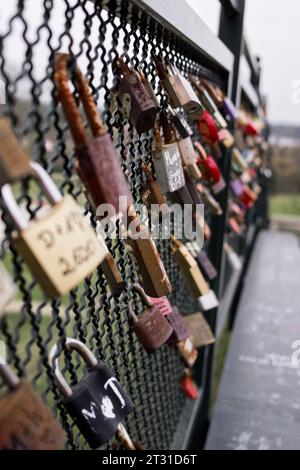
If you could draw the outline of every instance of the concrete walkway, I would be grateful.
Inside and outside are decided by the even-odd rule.
[[[299,238],[286,232],[262,232],[257,239],[238,309],[236,321],[220,387],[219,394],[205,449],[286,450],[300,450],[300,255]]]

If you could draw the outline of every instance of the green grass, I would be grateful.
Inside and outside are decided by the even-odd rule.
[[[270,197],[270,216],[275,215],[281,215],[300,216],[300,194],[278,194]]]
[[[225,362],[230,342],[231,333],[227,328],[223,333],[218,342],[215,353],[213,371],[212,385],[211,394],[211,412],[212,412],[216,402],[220,383]]]

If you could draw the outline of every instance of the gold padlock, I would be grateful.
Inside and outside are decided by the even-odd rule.
[[[29,162],[30,161],[29,157],[18,141],[13,131],[10,123],[8,119],[2,116],[0,119],[0,186],[1,186],[7,183],[11,183],[17,179],[29,175],[31,172],[31,168]]]
[[[137,215],[132,206],[128,212],[128,218],[132,229],[126,232],[125,242],[130,256],[137,269],[140,283],[148,296],[158,298],[169,294],[172,290],[172,286],[155,244],[147,228],[140,223]]]
[[[107,252],[99,242],[95,233],[86,218],[83,217],[81,208],[75,201],[71,195],[62,196],[49,175],[37,162],[30,162],[32,173],[45,192],[52,207],[48,210],[47,215],[29,222],[22,212],[15,199],[10,184],[4,185],[1,190],[1,194],[9,215],[17,231],[17,235],[12,237],[12,243],[16,250],[22,257],[27,264],[36,280],[41,286],[48,297],[53,298],[66,294],[95,270],[105,257]]]
[[[205,312],[218,306],[219,304],[217,297],[205,280],[196,260],[195,259],[184,244],[172,237],[171,240],[171,248],[173,257],[180,267],[187,284],[193,296],[198,299],[201,307]]]

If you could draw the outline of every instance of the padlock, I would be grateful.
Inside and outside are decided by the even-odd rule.
[[[240,226],[236,219],[233,217],[229,217],[227,221],[227,223],[229,230],[230,231],[238,235],[241,235],[241,231],[242,231]]]
[[[201,116],[203,112],[203,107],[191,85],[188,81],[179,71],[167,58],[165,60],[161,55],[154,57],[154,60],[159,77],[173,107],[176,108],[182,107],[190,118],[195,119]]]
[[[152,150],[153,163],[155,170],[157,180],[163,193],[173,192],[181,188],[185,185],[184,173],[182,165],[180,152],[177,141],[173,141],[172,130],[167,117],[163,112],[162,117],[164,139],[164,143],[162,143],[160,132],[160,128],[155,129],[154,141],[153,152]]]
[[[186,171],[193,179],[197,180],[201,179],[202,175],[200,170],[197,164],[198,157],[195,150],[192,139],[189,137],[182,139],[178,139],[178,145],[183,165]]]
[[[147,181],[146,185],[143,185],[144,188],[142,194],[142,200],[148,210],[151,211],[152,206],[159,206],[159,209],[163,216],[164,215],[169,214],[169,207],[165,196],[162,192],[158,181],[155,181],[151,172],[148,165],[142,162],[141,166],[144,173],[146,175]]]
[[[113,296],[119,296],[125,287],[126,284],[111,253],[108,253],[101,264],[101,268],[105,276],[110,288],[111,292]]]
[[[172,202],[172,204],[178,204],[183,208],[183,210],[186,205],[193,205],[193,200],[186,185],[184,187],[174,192],[170,193],[169,197]]]
[[[171,336],[168,341],[168,344],[173,346],[180,342],[183,342],[188,339],[191,335],[191,333],[187,327],[185,323],[184,318],[181,314],[177,306],[173,304],[171,313],[167,316],[167,318],[173,329],[173,332]]]
[[[116,62],[116,65],[121,78],[118,87],[118,97],[121,104],[121,111],[124,117],[130,121],[130,122],[136,130],[138,134],[152,130],[154,126],[158,108],[157,104],[157,100],[154,100],[154,93],[150,89],[150,84],[145,84],[146,80],[143,74],[142,77],[136,70],[130,69],[126,63],[119,57]]]
[[[210,282],[214,280],[218,275],[218,273],[216,269],[206,253],[202,250],[199,250],[197,253],[195,258],[204,276],[208,282]]]
[[[177,348],[183,360],[188,367],[193,367],[198,357],[198,352],[193,342],[192,337],[189,337],[184,340],[177,343]]]
[[[218,194],[225,189],[226,185],[221,172],[218,166],[213,157],[207,154],[203,146],[199,142],[195,142],[195,148],[198,154],[198,158],[197,162],[205,179],[209,182],[214,193]]]
[[[82,214],[82,209],[75,201],[71,195],[62,196],[49,175],[37,162],[30,162],[32,173],[49,200],[51,207],[43,217],[28,221],[14,198],[10,184],[4,185],[1,190],[2,199],[18,235],[12,236],[12,242],[14,247],[27,264],[35,279],[41,286],[48,297],[53,298],[66,294],[92,273],[103,260],[107,253],[97,238],[96,234],[86,218]]]
[[[211,345],[215,343],[215,338],[209,325],[202,313],[194,313],[196,314],[189,315],[185,317],[185,321],[189,329],[192,333],[192,340],[194,345],[197,349]]]
[[[236,120],[238,116],[238,111],[236,107],[233,103],[228,97],[224,97],[224,98],[223,102],[221,106],[221,110],[229,122],[230,122],[234,123]]]
[[[255,203],[257,200],[257,194],[247,185],[246,184],[243,188],[243,191],[239,198],[241,203],[248,209],[252,208]]]
[[[19,143],[8,119],[4,117],[0,117],[0,187],[7,183],[11,183],[20,178],[26,177],[31,174],[30,160],[29,156]]]
[[[180,379],[180,383],[183,390],[189,399],[193,400],[197,400],[199,395],[199,391],[197,386],[195,382],[192,378],[192,377],[191,373],[189,369],[185,369],[183,377]]]
[[[232,151],[232,161],[238,166],[240,170],[244,172],[247,171],[248,167],[248,165],[246,161],[240,151],[236,148],[235,147]]]
[[[146,307],[138,317],[130,306],[128,309],[129,320],[133,330],[137,336],[147,353],[153,353],[168,341],[173,332],[173,328],[162,313],[158,307],[151,303],[150,299],[147,296],[144,291],[140,286],[135,284],[132,288],[138,293]]]
[[[245,111],[241,110],[239,110],[237,118],[237,122],[238,126],[242,129],[244,133],[250,136],[257,137],[260,133],[259,128],[257,127],[255,122],[249,117]]]
[[[130,209],[129,218],[131,227],[135,228],[136,233],[133,234],[132,231],[128,231],[125,238],[125,242],[130,256],[138,272],[140,283],[148,296],[155,297],[161,297],[169,294],[172,290],[171,284],[155,244],[147,228],[141,225],[135,212],[136,211]]]
[[[7,305],[11,300],[15,292],[15,287],[13,282],[10,276],[6,270],[3,264],[0,261],[0,317],[4,312]]]
[[[158,110],[160,106],[159,103],[158,99],[150,82],[145,75],[144,71],[142,70],[140,66],[138,66],[137,69],[140,76],[141,80],[147,91],[149,95],[153,102],[153,103],[157,110]]]
[[[196,183],[196,189],[199,193],[201,197],[204,204],[207,205],[213,214],[219,216],[223,214],[223,211],[220,205],[205,186],[200,183]]]
[[[220,144],[225,150],[231,149],[234,146],[235,142],[233,135],[227,130],[229,129],[220,129],[218,133]]]
[[[83,358],[89,370],[79,382],[75,386],[70,387],[64,378],[59,367],[59,357],[58,348],[56,344],[51,348],[49,356],[49,363],[54,369],[54,376],[56,385],[63,397],[62,402],[66,410],[76,424],[91,448],[97,448],[104,444],[116,433],[120,433],[126,437],[128,436],[128,449],[135,450],[134,446],[128,435],[124,435],[124,431],[127,434],[122,422],[126,417],[135,407],[120,384],[104,362],[98,361],[92,352],[81,342],[72,338],[67,338],[64,345],[69,351],[77,351]]]
[[[193,76],[189,76],[193,86],[197,92],[201,102],[207,110],[214,118],[220,129],[227,129],[227,123],[214,102],[209,93],[205,87],[202,81]]]
[[[185,170],[185,175],[186,185],[193,202],[193,204],[198,205],[196,204],[200,205],[203,204],[202,198],[201,198],[199,193],[197,190],[197,183],[191,175],[186,171]]]
[[[208,145],[211,145],[216,144],[219,142],[219,138],[218,129],[216,124],[213,118],[207,110],[205,110],[202,115],[201,117],[202,118],[197,120],[197,124],[198,130],[200,134]]]
[[[209,310],[218,306],[218,301],[214,292],[210,288],[203,276],[195,259],[184,244],[172,237],[171,240],[171,248],[173,259],[177,262],[181,269],[182,273],[186,280],[187,286],[195,298],[197,298],[205,311]]]
[[[169,105],[168,109],[170,116],[170,118],[171,122],[176,129],[182,139],[184,139],[192,136],[193,132],[191,128],[181,112],[180,111],[176,111],[170,106]]]
[[[65,435],[63,430],[55,419],[50,410],[37,394],[30,384],[18,378],[8,364],[5,364],[4,358],[0,357],[0,375],[9,389],[0,399],[0,450],[61,450],[64,444]]]
[[[80,177],[88,192],[93,205],[96,209],[103,204],[110,204],[113,208],[115,213],[114,218],[119,218],[122,214],[126,214],[127,209],[133,201],[128,185],[110,136],[101,118],[90,90],[89,84],[78,67],[74,69],[75,76],[74,81],[94,138],[90,139],[87,133],[74,96],[68,86],[69,76],[69,64],[73,61],[70,55],[58,53],[56,57],[54,78],[56,86],[58,99],[61,103],[72,135],[75,143],[77,161],[75,166]]]
[[[159,298],[149,297],[151,303],[157,307],[158,307],[161,312],[164,316],[169,316],[172,312],[172,307],[167,297],[165,296]]]

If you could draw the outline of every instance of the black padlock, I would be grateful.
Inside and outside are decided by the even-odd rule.
[[[184,117],[181,112],[177,111],[176,111],[170,106],[169,105],[168,110],[170,113],[170,118],[171,122],[175,127],[179,133],[181,138],[184,139],[192,136],[193,135],[193,131]]]
[[[126,441],[129,442],[128,448],[134,450],[134,444],[130,445],[130,439],[122,423],[125,418],[135,407],[117,380],[104,362],[98,361],[92,352],[81,342],[75,339],[67,338],[65,345],[69,350],[76,350],[84,359],[90,369],[85,375],[81,381],[72,388],[66,382],[59,368],[59,361],[57,345],[54,345],[50,352],[49,358],[50,364],[54,366],[54,372],[56,384],[58,388],[64,397],[63,404],[69,414],[74,420],[80,431],[92,448],[97,448],[105,443],[117,432],[120,438],[126,436]]]

